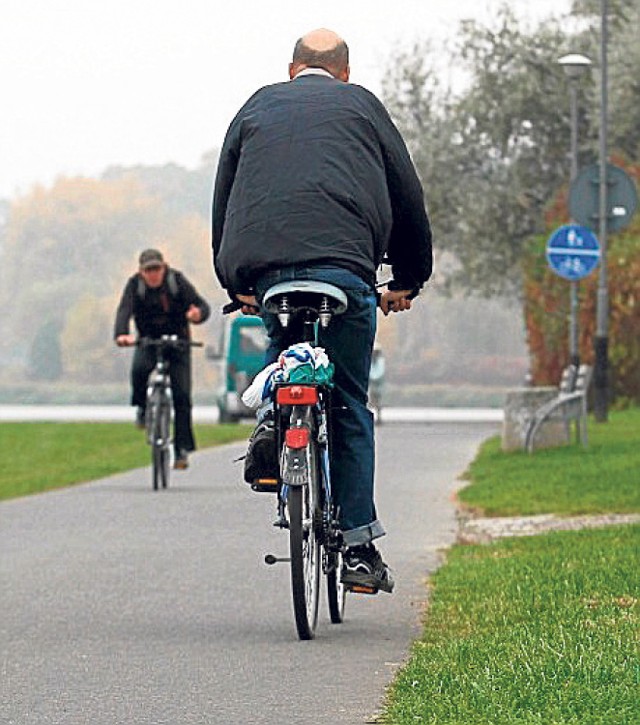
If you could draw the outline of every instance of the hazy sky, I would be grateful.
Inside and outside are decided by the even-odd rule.
[[[2,0],[0,15],[0,199],[27,192],[34,182],[50,184],[57,175],[99,175],[108,165],[159,164],[173,161],[188,167],[196,166],[203,153],[220,145],[229,122],[241,104],[261,85],[285,79],[294,41],[311,28],[328,27],[342,35],[350,46],[352,79],[378,94],[384,66],[393,48],[429,36],[444,41],[454,35],[459,20],[464,17],[485,18],[497,5],[496,0],[323,0],[312,2],[283,0],[108,0]],[[515,12],[530,19],[566,12],[571,0],[510,0]]]

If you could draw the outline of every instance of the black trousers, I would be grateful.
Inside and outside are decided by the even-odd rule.
[[[192,427],[191,372],[191,359],[190,350],[169,350],[166,354],[166,358],[169,362],[169,372],[173,397],[174,415],[174,446],[176,450],[192,451],[196,448]],[[155,348],[141,347],[135,348],[131,371],[132,394],[131,405],[145,408],[146,400],[146,392],[148,376],[156,364],[156,357]]]

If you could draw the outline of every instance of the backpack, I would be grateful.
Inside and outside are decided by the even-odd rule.
[[[175,298],[178,294],[179,290],[176,275],[173,269],[169,268],[166,275],[166,281],[169,293],[171,298]],[[140,300],[144,300],[147,287],[142,277],[138,276],[137,295]]]

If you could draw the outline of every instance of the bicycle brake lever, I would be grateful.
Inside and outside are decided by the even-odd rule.
[[[225,315],[229,314],[237,310],[241,309],[242,305],[241,301],[236,300],[228,303],[222,307],[222,314]]]

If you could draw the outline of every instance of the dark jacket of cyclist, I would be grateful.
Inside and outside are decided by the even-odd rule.
[[[134,319],[139,337],[159,338],[163,335],[175,335],[186,340],[190,337],[189,324],[200,324],[207,320],[210,314],[210,307],[183,274],[167,265],[159,251],[151,249],[141,252],[138,272],[127,280],[117,310],[114,331],[115,342],[120,346],[135,345],[136,335],[130,334],[130,320]],[[177,468],[185,468],[187,464],[187,454],[195,449],[191,415],[191,357],[189,348],[169,350],[167,357],[170,363],[169,371],[171,379],[175,417],[175,430],[174,443]],[[131,373],[132,392],[131,405],[138,407],[137,422],[140,427],[144,426],[147,379],[156,362],[154,348],[136,347],[133,359]]]
[[[159,288],[152,288],[147,285],[138,273],[129,278],[125,286],[116,314],[114,337],[129,334],[131,317],[134,321],[140,337],[157,338],[164,334],[175,334],[184,339],[190,339],[189,323],[186,317],[187,310],[192,306],[196,306],[201,312],[200,322],[204,322],[210,315],[210,306],[199,294],[191,283],[180,271],[168,267],[164,282]],[[173,283],[169,284],[170,276],[173,276]]]
[[[330,76],[314,73],[260,89],[239,111],[228,130],[220,155],[214,194],[212,226],[215,267],[219,278],[233,299],[234,293],[252,294],[260,273],[290,264],[331,263],[354,273],[373,286],[376,272],[385,251],[391,262],[396,288],[418,291],[429,277],[432,270],[431,233],[423,199],[423,191],[402,138],[379,100],[365,89]]]
[[[340,512],[340,524],[347,549],[341,580],[346,583],[375,582],[375,587],[391,592],[394,582],[372,541],[385,533],[374,506],[374,440],[372,415],[366,404],[371,355],[376,328],[375,273],[386,251],[394,278],[380,298],[382,313],[406,311],[432,271],[431,232],[420,183],[403,141],[382,104],[364,88],[349,84],[348,48],[342,39],[329,30],[316,30],[298,40],[289,69],[290,82],[266,86],[252,96],[233,119],[222,147],[213,195],[212,244],[216,274],[232,299],[240,303],[244,312],[255,311],[269,286],[294,279],[313,279],[340,287],[347,294],[348,308],[318,335],[336,369],[331,464],[332,483]],[[261,313],[270,339],[266,362],[276,360],[279,351],[292,342],[273,314]],[[269,444],[268,420],[253,435],[248,459],[262,442]]]

